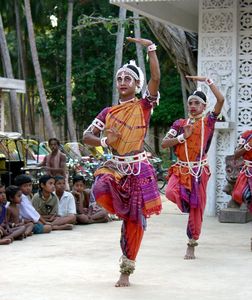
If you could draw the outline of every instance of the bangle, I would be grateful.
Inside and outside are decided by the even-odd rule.
[[[249,143],[247,143],[244,145],[244,149],[247,151],[248,151],[252,150],[252,146],[249,145]]]
[[[205,83],[209,86],[210,86],[214,83],[212,79],[208,78],[206,78]]]
[[[100,142],[102,147],[105,148],[109,147],[108,146],[106,142],[107,138],[108,137],[105,137],[101,138]]]
[[[186,140],[184,136],[184,134],[181,134],[177,136],[177,139],[179,143],[184,143]]]
[[[147,52],[151,52],[156,50],[157,48],[157,47],[154,43],[152,44],[147,47]]]

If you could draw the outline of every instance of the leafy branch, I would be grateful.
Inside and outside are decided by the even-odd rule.
[[[128,27],[132,24],[133,24],[135,20],[142,20],[143,18],[144,17],[139,17],[137,18],[133,17],[129,17],[124,20],[122,20],[118,18],[110,16],[107,18],[102,17],[98,16],[98,17],[91,15],[90,16],[83,14],[80,18],[78,23],[80,23],[73,29],[80,30],[86,28],[88,28],[102,24],[107,31],[112,35],[116,35],[118,26]],[[115,32],[112,32],[113,28],[115,28]]]

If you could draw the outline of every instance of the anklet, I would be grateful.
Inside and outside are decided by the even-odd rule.
[[[121,274],[125,274],[129,275],[133,273],[135,269],[135,261],[133,260],[128,259],[127,257],[123,255],[120,259],[121,264],[120,265],[120,270]]]
[[[188,241],[187,246],[193,247],[198,246],[198,242],[197,241],[193,239],[189,239],[189,243]]]

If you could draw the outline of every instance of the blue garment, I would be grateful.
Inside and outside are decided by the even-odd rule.
[[[40,234],[44,233],[44,225],[40,223],[36,223],[35,225],[34,223],[33,231],[31,231],[35,234]]]

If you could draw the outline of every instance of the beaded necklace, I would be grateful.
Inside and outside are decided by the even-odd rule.
[[[124,101],[123,101],[119,99],[119,103],[122,104],[130,102],[135,100],[135,97],[132,98],[128,100]]]
[[[204,117],[201,117],[201,145],[200,154],[199,165],[197,171],[194,171],[193,168],[190,163],[189,158],[188,152],[187,139],[185,142],[185,150],[186,158],[188,165],[189,173],[196,178],[197,181],[200,176],[201,176],[203,169],[201,166],[203,155],[204,136]],[[191,120],[190,117],[187,121],[187,124],[189,124]]]

